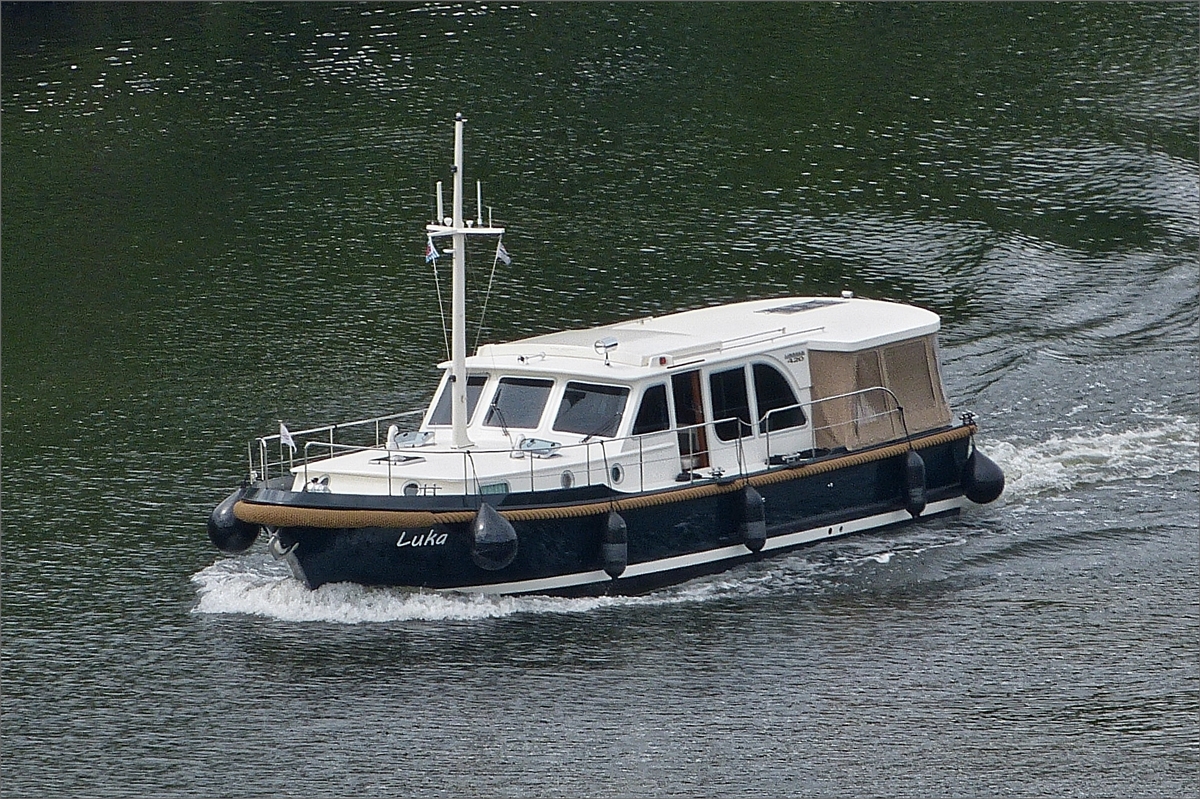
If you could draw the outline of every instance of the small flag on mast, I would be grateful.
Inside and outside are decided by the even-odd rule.
[[[435,262],[438,257],[440,257],[440,253],[436,249],[431,236],[428,239],[425,257],[426,263]]]
[[[297,448],[293,438],[285,424],[280,420],[280,436],[281,444],[289,447],[294,455]]]
[[[512,260],[509,254],[503,245],[502,240],[498,242],[496,257],[506,265],[511,265]]]

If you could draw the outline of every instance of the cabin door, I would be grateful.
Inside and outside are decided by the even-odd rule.
[[[672,375],[672,389],[682,468],[685,472],[708,467],[710,463],[704,422],[705,418],[701,387],[701,377],[699,369]]]

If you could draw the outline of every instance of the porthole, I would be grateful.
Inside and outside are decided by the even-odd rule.
[[[569,470],[564,470],[561,475],[561,485],[563,489],[569,489],[573,487],[575,483],[575,479],[573,473]]]
[[[610,472],[613,485],[614,484],[619,484],[623,480],[624,474],[624,468],[619,464],[614,464],[611,468]]]
[[[405,496],[416,496],[419,492],[419,488],[418,484],[414,482],[411,482],[404,485],[402,490]]]

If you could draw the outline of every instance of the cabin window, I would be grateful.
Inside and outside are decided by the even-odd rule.
[[[705,419],[702,396],[702,385],[700,370],[691,370],[687,372],[672,374],[671,383],[676,423],[679,428],[677,433],[682,466],[685,472],[709,466],[709,447],[704,423]]]
[[[718,438],[726,442],[751,435],[749,402],[744,367],[712,373],[709,378],[713,413],[713,419],[720,420],[713,425]]]
[[[616,435],[629,394],[629,388],[572,382],[568,381],[553,426],[553,430],[592,436],[612,437]]]
[[[773,431],[802,426],[807,422],[802,408],[798,407],[796,397],[784,375],[771,365],[758,363],[753,365],[753,375],[759,420],[765,419],[766,431]]]
[[[668,430],[670,426],[667,397],[665,384],[659,384],[650,387],[644,392],[632,431],[632,435],[641,435]]]
[[[438,399],[429,423],[433,425],[452,425],[452,415],[451,402],[452,398],[451,381],[447,380]],[[469,375],[467,379],[467,417],[468,423],[473,414],[487,379],[487,375]]]
[[[525,378],[501,378],[484,420],[486,426],[499,427],[505,430],[512,428],[532,429],[537,427],[553,384],[553,380]]]

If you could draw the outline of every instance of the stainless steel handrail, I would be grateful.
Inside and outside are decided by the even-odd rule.
[[[604,475],[601,483],[611,485],[607,453],[603,445],[630,442],[635,444],[640,488],[645,488],[646,440],[675,436],[702,428],[715,437],[717,426],[737,423],[738,436],[728,443],[735,447],[739,473],[745,474],[745,439],[757,431],[763,434],[768,464],[773,456],[770,423],[772,416],[800,409],[805,415],[804,423],[787,429],[810,428],[815,446],[817,432],[897,413],[906,439],[910,438],[902,407],[894,392],[881,385],[773,409],[751,423],[737,416],[621,438],[602,439],[563,445],[556,451],[564,454],[584,447],[582,463],[588,485],[594,485],[592,446],[600,446]],[[451,456],[463,458],[464,486],[469,486],[473,467],[466,460],[473,455],[512,454],[513,448],[463,451],[428,446],[389,451],[381,442],[380,424],[424,414],[424,410],[413,410],[337,424],[324,425],[292,432],[292,438],[328,434],[328,441],[311,439],[304,442],[299,463],[303,468],[304,482],[308,482],[308,466],[342,453],[376,451],[388,456],[398,453],[409,453],[429,458]],[[871,392],[884,392],[895,407],[883,412],[814,427],[812,409],[821,403],[863,395]],[[252,480],[269,479],[276,470],[281,477],[297,465],[295,454],[284,448],[279,433],[252,439],[248,453]],[[371,445],[338,443],[335,439],[336,432],[369,426],[375,425],[375,444]],[[529,453],[529,491],[536,491],[536,477],[547,472],[535,468],[536,457]],[[671,459],[685,455],[712,455],[715,451],[711,444],[701,450],[683,452],[681,448]],[[271,460],[267,454],[268,443],[279,442],[280,460]],[[389,494],[392,493],[391,460],[389,456]],[[316,449],[324,450],[319,454],[313,454]],[[258,457],[255,462],[255,443]]]
[[[251,443],[251,447],[256,443],[259,456],[258,470],[251,452],[249,465],[251,480],[255,479],[258,474],[265,480],[271,478],[270,467],[278,467],[282,476],[285,462],[289,468],[294,464],[294,458],[290,456],[285,460],[282,453],[283,449],[282,436],[278,434],[256,437]],[[377,446],[380,442],[380,423],[424,414],[426,409],[417,409],[342,423],[337,423],[289,432],[293,439],[297,437],[328,433],[332,445],[336,431],[355,428],[373,424],[375,428],[375,442]],[[279,461],[270,461],[266,453],[267,445],[271,442],[278,442],[281,454]]]
[[[805,413],[805,423],[796,427],[810,426],[812,419],[812,410],[817,404],[866,394],[870,392],[885,392],[895,408],[879,413],[875,413],[862,417],[856,416],[852,419],[825,425],[811,427],[815,444],[817,431],[828,430],[890,415],[897,414],[906,440],[911,438],[904,415],[904,409],[893,391],[885,386],[876,386],[785,406],[769,411],[756,421],[765,436],[768,461],[772,455],[770,441],[771,430],[768,421],[772,414],[783,413],[799,409]]]

